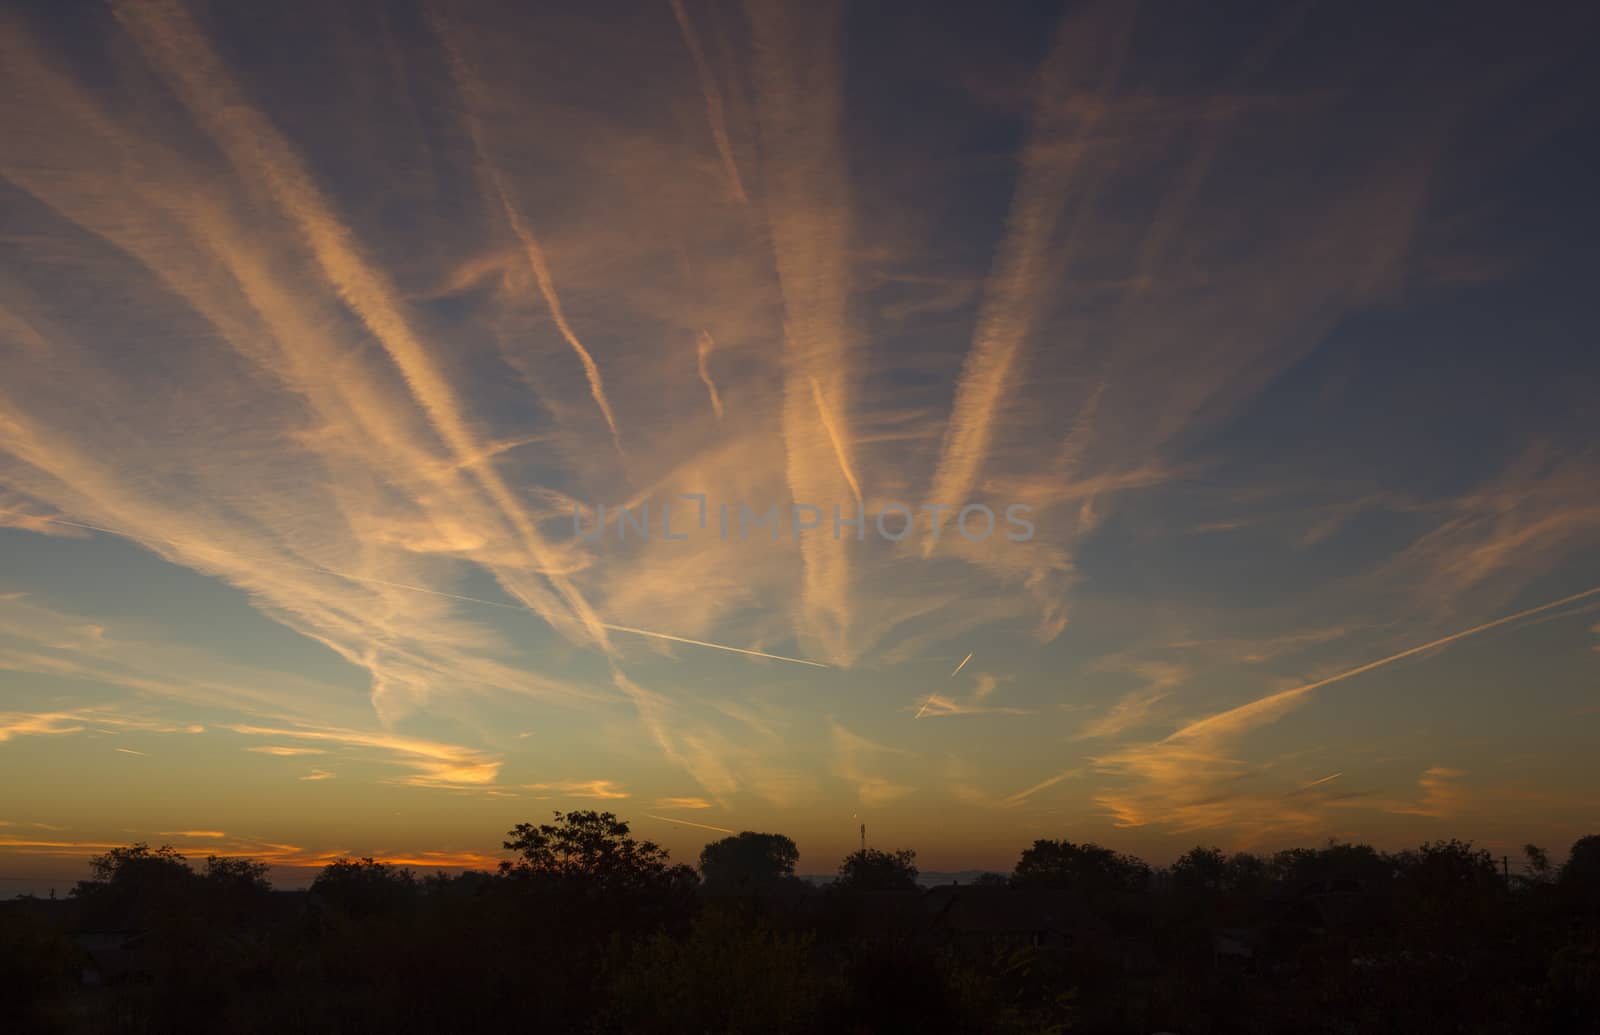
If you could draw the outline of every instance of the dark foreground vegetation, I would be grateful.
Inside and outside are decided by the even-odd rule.
[[[545,825],[518,825],[505,844],[517,858],[497,872],[424,877],[368,859],[341,860],[324,869],[309,892],[273,892],[260,863],[211,857],[197,870],[173,850],[138,844],[101,855],[69,899],[0,902],[0,1029],[22,1032],[1120,1032],[1575,1032],[1600,1030],[1600,836],[1581,839],[1557,871],[1530,845],[1523,874],[1508,876],[1486,852],[1452,840],[1394,854],[1346,843],[1259,856],[1196,848],[1165,871],[1094,845],[1041,840],[1022,853],[1013,874],[920,890],[912,852],[858,851],[843,862],[836,882],[819,888],[795,878],[796,846],[783,835],[745,833],[705,846],[698,870],[677,864],[608,813],[570,812]]]

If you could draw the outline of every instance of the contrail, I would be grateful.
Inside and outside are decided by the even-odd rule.
[[[660,821],[679,824],[734,835],[736,831],[718,826],[649,814],[644,814],[646,818],[650,818]]]
[[[1116,8],[1110,34],[1100,33],[1095,20],[1114,9],[1107,3],[1061,19],[1047,58],[1039,68],[1034,109],[1003,236],[985,285],[974,333],[960,372],[928,500],[931,504],[967,499],[992,451],[1004,402],[1017,386],[1030,342],[1045,311],[1052,272],[1066,265],[1065,245],[1054,244],[1062,221],[1073,211],[1069,200],[1083,195],[1079,207],[1090,207],[1101,183],[1094,178],[1079,188],[1079,171],[1092,160],[1100,125],[1121,75],[1137,8],[1132,4]],[[1092,96],[1084,117],[1072,120],[1061,113],[1072,110],[1069,98]],[[934,537],[922,540],[922,556],[932,556],[944,511],[934,511]],[[1088,94],[1083,86],[1092,76],[1099,84]]]
[[[1157,743],[1166,744],[1203,734],[1221,727],[1227,733],[1230,722],[1249,721],[1257,713],[1265,713],[1264,721],[1270,721],[1273,706],[1288,701],[1322,687],[1497,627],[1564,606],[1600,593],[1600,585],[1576,594],[1487,622],[1308,684],[1270,695],[1190,724]],[[1079,770],[1068,770],[1000,801],[1002,805],[1018,804],[1039,791],[1054,785]],[[1317,780],[1300,790],[1328,782],[1343,775],[1342,771]]]
[[[719,421],[723,418],[723,404],[716,386],[710,374],[708,362],[709,355],[716,345],[709,332],[701,330],[697,340],[697,365],[699,376],[708,391],[714,412]]]
[[[975,652],[969,652],[949,675],[951,679],[960,672],[972,658]],[[931,692],[914,718],[920,719],[936,695]]]
[[[602,627],[610,631],[623,632],[704,647],[820,668],[829,668],[833,666],[819,662],[774,654],[755,650],[714,643],[636,628],[602,623]]]
[[[484,161],[512,230],[523,246],[526,257],[551,316],[561,335],[579,359],[590,388],[591,395],[605,420],[619,455],[623,454],[619,430],[605,390],[601,373],[596,362],[567,320],[542,248],[513,201],[498,170],[489,164],[486,156]]]
[[[240,175],[271,199],[284,217],[299,230],[326,283],[362,323],[398,369],[410,397],[419,405],[433,430],[512,525],[541,567],[543,578],[603,649],[610,649],[589,605],[568,579],[552,570],[545,544],[522,505],[493,465],[472,459],[484,452],[445,372],[416,332],[396,284],[364,255],[351,228],[345,224],[292,143],[269,118],[250,105],[230,69],[186,6],[174,0],[161,3],[130,3],[119,0],[112,6],[114,16]]]
[[[845,444],[833,419],[820,385],[815,376],[808,377],[814,403],[820,420],[829,440],[842,473],[850,487],[858,504],[863,504],[863,496],[858,480],[853,471]]]
[[[1192,737],[1214,727],[1227,727],[1231,721],[1249,720],[1255,712],[1270,713],[1272,707],[1336,682],[1342,681],[1421,653],[1440,647],[1494,628],[1563,606],[1600,593],[1600,585],[1564,598],[1508,615],[1379,659],[1329,677],[1276,693],[1192,723],[1165,738],[1163,743]]]
[[[538,613],[525,605],[485,599],[351,573],[321,566],[304,564],[272,558],[231,553],[234,557],[301,570],[330,575],[352,581],[417,592],[447,599],[510,610]],[[823,663],[728,645],[720,644],[632,627],[600,623],[600,627],[608,630],[655,638],[734,653],[820,668],[833,667]],[[221,552],[209,547],[199,547],[175,540],[138,534],[132,532],[58,518],[42,517],[44,521],[113,535],[137,541],[160,543],[198,552],[206,550]]]
[[[1310,782],[1299,788],[1299,790],[1303,791],[1339,778],[1344,774],[1340,771]]]
[[[1082,772],[1081,768],[1064,771],[1052,777],[1046,779],[1026,789],[1001,800],[1000,804],[1007,807],[1019,804],[1034,794],[1055,785],[1063,780]]]
[[[511,230],[522,246],[525,257],[558,332],[580,361],[594,401],[607,424],[617,453],[625,456],[614,414],[607,396],[598,364],[567,320],[542,247],[514,200],[503,173],[492,159],[487,140],[477,114],[483,107],[483,85],[458,46],[455,38],[437,11],[430,11],[435,34],[443,45],[451,74],[465,101],[464,121],[481,167],[494,191]]]
[[[740,203],[747,203],[747,198],[733,153],[725,119],[723,98],[681,0],[669,0],[686,45],[694,62],[705,102],[712,136],[734,195]]]

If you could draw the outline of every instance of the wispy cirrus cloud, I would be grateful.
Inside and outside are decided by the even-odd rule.
[[[627,799],[632,796],[613,781],[602,779],[580,780],[571,779],[551,782],[524,784],[523,789],[541,792],[540,797],[546,799],[555,798]]]
[[[62,712],[25,713],[21,712],[0,712],[0,742],[19,736],[55,736],[82,733],[88,731],[107,732],[104,727],[111,727],[110,732],[130,731],[152,733],[204,733],[206,727],[192,723],[176,723],[161,719],[122,712],[106,707],[77,709]]]
[[[1118,826],[1135,827],[1156,824],[1182,831],[1229,825],[1258,834],[1272,829],[1311,829],[1322,818],[1314,800],[1307,797],[1239,790],[1237,782],[1253,769],[1233,752],[1233,744],[1244,735],[1275,722],[1307,703],[1314,691],[1406,659],[1435,651],[1472,636],[1544,613],[1600,593],[1599,587],[1491,620],[1320,679],[1270,694],[1186,724],[1159,741],[1123,745],[1091,759],[1097,772],[1124,780],[1123,786],[1101,792],[1096,799]],[[1454,770],[1434,769],[1424,775],[1424,802],[1398,810],[1419,815],[1454,802]]]
[[[1465,771],[1444,766],[1431,766],[1419,777],[1418,784],[1422,797],[1413,804],[1398,804],[1390,806],[1387,810],[1398,814],[1442,818],[1452,816],[1458,812],[1465,798],[1465,790],[1458,781],[1466,775]]]
[[[832,772],[835,777],[853,786],[861,804],[870,807],[884,807],[912,793],[915,788],[892,780],[881,768],[887,757],[908,754],[904,750],[870,740],[849,730],[835,721],[829,721],[832,750]]]
[[[346,849],[316,850],[297,845],[229,835],[218,831],[171,831],[154,835],[178,838],[171,847],[188,857],[246,858],[265,863],[276,869],[314,871],[353,854]],[[125,846],[128,842],[51,839],[35,839],[0,836],[0,858],[7,855],[82,860]],[[452,869],[466,868],[491,869],[498,865],[499,857],[472,851],[405,850],[377,850],[371,853],[375,860],[398,866]]]
[[[294,27],[323,41],[291,89],[264,55],[279,23],[161,0],[97,8],[74,34],[19,8],[0,25],[0,121],[25,146],[0,154],[0,208],[17,258],[0,269],[0,547],[84,563],[78,582],[20,566],[0,593],[0,677],[21,702],[0,718],[0,741],[93,747],[133,715],[168,726],[250,727],[243,750],[323,767],[252,765],[343,793],[371,772],[415,786],[512,795],[528,780],[509,730],[606,736],[594,771],[626,773],[634,800],[658,800],[635,766],[660,761],[709,807],[800,810],[838,800],[917,813],[920,789],[1017,809],[1077,795],[1130,825],[1322,823],[1334,788],[1306,781],[1349,762],[1329,757],[1304,770],[1245,740],[1316,699],[1329,655],[1360,637],[1444,647],[1459,615],[1494,614],[1595,543],[1594,450],[1555,417],[1525,444],[1514,397],[1535,360],[1565,377],[1583,363],[1464,341],[1461,368],[1495,368],[1482,399],[1442,375],[1405,393],[1407,421],[1461,406],[1495,448],[1464,458],[1439,433],[1418,439],[1419,470],[1390,465],[1398,442],[1369,442],[1372,366],[1344,336],[1402,310],[1426,322],[1459,283],[1485,298],[1505,267],[1457,246],[1486,224],[1451,170],[1515,163],[1486,104],[1493,71],[1374,55],[1324,63],[1303,7],[1244,35],[1190,13],[1216,60],[1180,71],[1165,64],[1164,29],[1125,6],[1094,3],[1027,32],[1047,42],[1038,68],[1021,68],[1008,29],[942,11],[891,55],[847,6],[755,2],[743,19],[678,1],[620,9],[606,25],[529,6],[433,4],[425,30],[354,43],[319,11]],[[977,502],[1029,506],[1035,537],[972,543],[923,511],[903,544],[831,536],[832,506]],[[820,528],[804,537],[718,537],[716,504],[821,508]],[[954,777],[937,770],[975,716],[1025,713]],[[1096,759],[1062,758],[1005,798],[987,791],[993,773],[1066,744]],[[651,539],[616,539],[618,504],[651,508]],[[572,508],[607,504],[611,536],[574,536]],[[926,696],[965,654],[990,671]],[[929,100],[921,115],[886,106],[893,82]],[[118,594],[147,576],[158,607],[129,607]],[[904,704],[963,723],[893,723]],[[1240,679],[1281,691],[1234,707]],[[1151,745],[1151,729],[1187,714],[1201,717]]]
[[[655,800],[654,806],[659,809],[682,809],[697,810],[708,809],[712,807],[712,803],[703,798],[693,797],[670,797]]]
[[[237,734],[334,744],[342,748],[370,750],[386,761],[416,771],[402,781],[413,786],[442,787],[480,786],[495,783],[502,763],[500,757],[469,747],[388,733],[323,727],[273,727],[234,723],[226,728]]]

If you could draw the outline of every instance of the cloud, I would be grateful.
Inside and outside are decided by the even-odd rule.
[[[403,782],[412,786],[435,787],[483,786],[495,783],[502,763],[499,757],[473,748],[441,742],[386,733],[324,727],[270,727],[245,724],[234,724],[224,727],[242,735],[307,740],[334,744],[344,748],[371,749],[387,762],[414,770]]]
[[[1421,799],[1413,804],[1394,804],[1387,810],[1397,814],[1422,816],[1432,818],[1447,818],[1458,813],[1465,799],[1465,790],[1456,782],[1466,774],[1463,770],[1440,766],[1432,766],[1425,770],[1418,781]]]
[[[792,501],[816,506],[862,499],[852,424],[856,337],[849,313],[853,219],[840,127],[842,74],[839,64],[840,11],[831,4],[789,9],[765,1],[750,7],[756,116],[761,130],[765,213],[783,302],[783,382],[781,419],[785,476]],[[834,664],[849,664],[860,650],[852,641],[852,583],[849,545],[813,537],[801,540],[801,629]]]
[[[329,850],[309,849],[299,845],[236,837],[214,831],[176,831],[169,834],[180,839],[173,847],[180,853],[190,857],[246,858],[265,863],[275,869],[318,871],[334,861],[358,855],[396,866],[450,869],[493,869],[499,864],[499,857],[471,851],[370,849],[356,852],[345,849]],[[126,845],[122,842],[30,839],[0,836],[0,855],[7,854],[68,860],[86,859]],[[195,840],[197,844],[185,844],[183,840]]]
[[[692,22],[681,0],[670,0],[673,12],[686,46],[693,60],[706,106],[708,123],[731,193],[741,203],[746,203],[747,199],[730,138],[722,93],[702,48]],[[720,417],[721,409],[712,386],[712,399]]]
[[[1077,740],[1117,737],[1127,731],[1147,724],[1159,714],[1160,706],[1190,674],[1183,666],[1160,662],[1138,661],[1113,657],[1101,660],[1096,667],[1103,671],[1125,672],[1139,676],[1144,682],[1140,687],[1125,694],[1098,718],[1087,722],[1075,736]]]
[[[903,750],[871,741],[850,731],[835,721],[829,720],[832,749],[832,771],[837,778],[853,785],[860,803],[869,807],[881,807],[891,804],[913,792],[913,787],[895,782],[878,769],[887,756],[908,754]]]
[[[629,793],[621,789],[614,781],[601,779],[592,780],[564,780],[552,782],[524,784],[523,789],[548,792],[540,797],[547,798],[556,797],[606,799],[624,799],[630,797]]]
[[[913,718],[989,714],[1030,714],[1032,710],[1006,706],[997,706],[985,703],[993,696],[999,685],[1000,679],[988,673],[981,673],[968,700],[963,701],[949,696],[932,693],[923,701]],[[957,674],[971,658],[970,653],[951,675]]]
[[[31,703],[0,716],[0,740],[251,726],[254,752],[327,764],[301,779],[354,778],[345,760],[376,760],[407,784],[501,794],[514,729],[616,734],[596,764],[657,754],[710,806],[819,807],[832,795],[883,805],[939,783],[894,738],[952,736],[952,722],[858,738],[879,715],[854,679],[881,681],[887,714],[913,700],[923,718],[1035,713],[979,752],[987,770],[1031,744],[1093,743],[1104,811],[1126,823],[1318,823],[1322,787],[1282,800],[1318,770],[1258,772],[1238,744],[1317,698],[1319,666],[1234,709],[1232,665],[1298,664],[1355,631],[1464,626],[1451,614],[1494,613],[1595,540],[1595,453],[1583,443],[1536,442],[1477,485],[1443,494],[1328,478],[1309,446],[1286,473],[1215,433],[1239,414],[1276,413],[1274,380],[1354,318],[1463,269],[1437,242],[1467,232],[1434,172],[1471,158],[1459,119],[1494,75],[1425,74],[1383,59],[1286,81],[1272,74],[1300,28],[1292,14],[1219,50],[1220,77],[1145,78],[1163,43],[1129,7],[1073,7],[1029,76],[875,133],[877,68],[836,5],[751,4],[747,19],[680,3],[629,10],[607,25],[509,5],[488,16],[435,5],[432,34],[401,34],[379,49],[349,43],[318,16],[304,27],[327,42],[304,91],[271,89],[271,69],[234,61],[237,25],[164,0],[99,7],[74,35],[16,13],[0,35],[0,119],[25,146],[0,154],[6,227],[30,256],[0,276],[0,525],[19,549],[154,568],[181,590],[137,615],[34,584],[27,564],[0,591],[0,666]],[[1030,506],[1036,538],[973,543],[926,519],[902,545],[830,535],[832,505],[971,501]],[[1250,588],[1206,586],[1203,620],[1178,622],[1199,571],[1162,557],[1165,528],[1233,528],[1226,540],[1284,564]],[[909,89],[984,60],[984,46],[935,18],[893,68]],[[822,507],[822,527],[802,540],[717,537],[717,503]],[[1092,629],[1048,657],[1119,684],[1068,718],[1029,652],[1072,619]],[[650,541],[576,538],[575,504],[651,507]],[[1017,155],[952,148],[952,140],[992,140],[996,102],[1024,119]],[[298,645],[251,664],[248,608],[298,637]],[[1023,781],[1011,804],[1039,804],[1083,765],[1070,757]],[[989,659],[971,689],[928,690],[974,645]],[[1355,430],[1331,420],[1326,455],[1365,455]],[[204,648],[180,609],[218,600]],[[80,710],[79,687],[129,695],[107,710]],[[1177,714],[1200,717],[1165,741],[1141,742]],[[1406,400],[1424,422],[1440,402],[1422,389]],[[979,779],[943,781],[976,804]],[[404,90],[345,89],[402,75]],[[660,536],[666,506],[685,541]],[[1473,480],[1446,462],[1440,484]],[[662,792],[628,779],[638,801]]]
[[[204,727],[193,724],[176,723],[149,717],[117,712],[107,707],[90,707],[61,712],[28,713],[16,712],[0,712],[0,743],[17,736],[42,736],[75,734],[91,730],[102,732],[119,732],[125,730],[150,733],[204,732]],[[119,748],[130,753],[139,754],[143,752]],[[113,727],[106,731],[100,727]]]
[[[714,412],[719,422],[723,417],[723,403],[709,369],[709,357],[715,346],[714,341],[708,333],[701,331],[697,336],[697,372],[708,393]]]
[[[517,239],[553,322],[582,365],[592,398],[604,419],[618,453],[623,452],[620,434],[598,364],[570,324],[564,312],[544,251],[514,199],[505,177],[492,158],[482,129],[473,109],[482,104],[483,87],[443,20],[435,19],[435,29],[444,42],[457,87],[467,100],[466,122],[480,161],[508,225]]]
[[[1497,618],[1320,679],[1283,690],[1186,724],[1160,741],[1123,745],[1091,759],[1097,772],[1125,780],[1121,786],[1101,792],[1095,799],[1120,827],[1159,824],[1177,832],[1228,826],[1257,835],[1276,829],[1311,830],[1322,818],[1319,800],[1312,796],[1287,797],[1280,792],[1247,790],[1240,782],[1250,776],[1252,767],[1234,755],[1233,743],[1246,734],[1273,723],[1307,703],[1316,690],[1403,660],[1446,647],[1463,639],[1569,605],[1600,592],[1595,588]],[[1424,775],[1424,803],[1395,811],[1429,815],[1455,802],[1454,771],[1435,769]]]
[[[8,712],[0,714],[0,743],[22,735],[58,735],[82,732],[86,727],[69,714],[57,713],[29,714]]]
[[[1444,617],[1455,617],[1463,600],[1488,601],[1502,607],[1537,576],[1551,570],[1579,544],[1592,541],[1600,526],[1600,505],[1593,500],[1592,486],[1600,473],[1595,449],[1566,454],[1545,443],[1534,443],[1485,483],[1436,504],[1444,520],[1381,565],[1367,579],[1370,586],[1405,586],[1406,595]]]
[[[1005,235],[984,292],[975,335],[961,372],[928,503],[959,506],[971,497],[981,467],[990,456],[997,415],[1022,375],[1022,352],[1053,291],[1062,257],[1050,254],[1057,227],[1078,190],[1092,197],[1105,170],[1086,165],[1091,141],[1108,106],[1103,101],[1116,88],[1132,25],[1131,8],[1114,13],[1110,4],[1098,4],[1062,21],[1039,76],[1033,116]],[[1078,112],[1065,103],[1081,78],[1089,81],[1098,98]],[[925,557],[933,552],[934,540],[931,536],[923,544]],[[1091,182],[1080,187],[1073,179],[1086,173]]]
[[[712,807],[712,803],[702,798],[692,797],[670,797],[658,799],[654,802],[655,807],[665,809],[688,809],[695,810],[708,809]]]

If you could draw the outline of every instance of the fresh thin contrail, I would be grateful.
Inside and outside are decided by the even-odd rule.
[[[1393,663],[1521,619],[1555,609],[1600,593],[1600,585],[1581,592],[1484,623],[1428,642],[1319,680],[1263,697],[1190,724],[1164,738],[1164,743],[1184,740],[1218,727],[1226,728],[1229,718],[1247,718],[1278,703],[1290,701],[1325,686],[1351,678]]]
[[[1484,623],[1428,642],[1305,685],[1282,691],[1192,723],[1159,741],[1164,744],[1179,742],[1225,725],[1229,717],[1247,716],[1279,702],[1291,700],[1324,686],[1344,680],[1503,625],[1555,609],[1600,593],[1600,585],[1581,592]],[[1071,770],[1045,780],[1002,801],[1006,805],[1017,804],[1039,791],[1050,787],[1078,770]],[[1313,782],[1297,790],[1304,790],[1343,775],[1342,771]]]
[[[950,675],[951,679],[962,670],[972,658],[975,652],[969,652],[955,668]],[[914,718],[920,719],[936,695],[931,692]]]
[[[601,627],[610,631],[623,632],[747,655],[821,668],[833,667],[823,663],[765,652],[715,643],[630,627],[601,623]]]
[[[649,814],[643,814],[648,818],[670,823],[674,823],[713,831],[726,833],[731,835],[737,833],[736,831],[718,826]]]
[[[231,553],[234,557],[329,575],[353,581],[422,593],[453,600],[509,610],[538,613],[525,605],[485,599],[351,573],[321,566],[303,564],[279,559]],[[820,668],[832,668],[824,663],[632,627],[603,623],[598,624],[608,631],[621,632],[734,653]],[[138,534],[123,530],[57,518],[44,517],[43,521],[104,533],[138,541],[160,543],[192,550],[206,549],[175,540]]]

